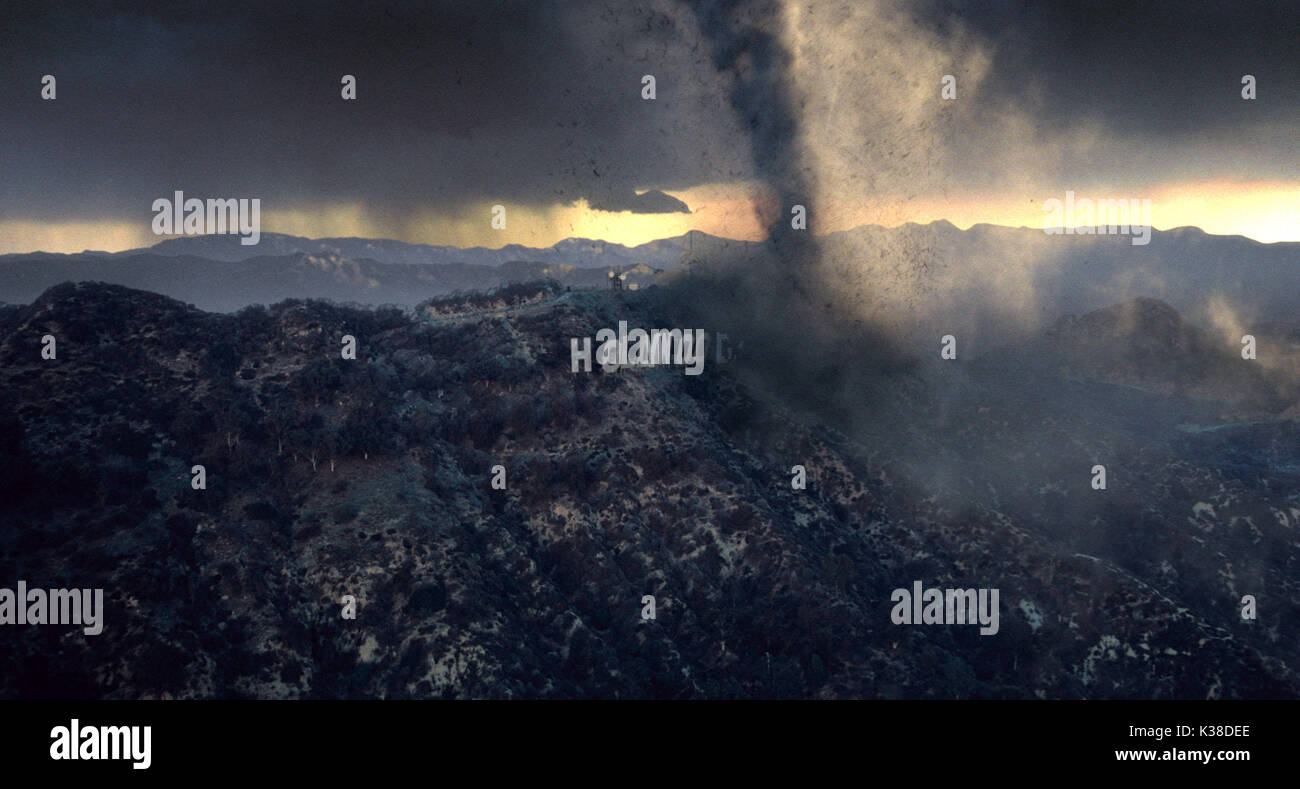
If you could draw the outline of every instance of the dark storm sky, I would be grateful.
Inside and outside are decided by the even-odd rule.
[[[583,198],[607,210],[680,211],[685,207],[666,195],[635,196],[637,191],[789,176],[799,165],[784,148],[800,126],[799,108],[788,103],[778,35],[780,8],[765,2],[695,4],[606,2],[332,3],[328,2],[7,3],[0,21],[0,218],[55,221],[136,217],[140,206],[177,189],[204,196],[256,196],[284,208],[360,200],[379,215],[441,210],[484,201],[547,205]],[[960,34],[992,58],[966,129],[946,131],[944,144],[974,161],[1005,141],[981,134],[980,123],[1005,111],[1018,112],[1044,134],[1088,123],[1172,175],[1297,179],[1295,132],[1300,115],[1297,3],[1279,2],[1113,4],[922,1],[900,5],[917,26],[940,39]],[[1240,77],[1247,72],[1259,78],[1259,100],[1240,101]],[[40,100],[40,78],[48,72],[58,78],[57,101]],[[358,101],[340,100],[340,77],[357,75]],[[960,175],[973,183],[995,183],[997,172],[968,168]],[[657,101],[641,100],[641,75],[657,77]],[[871,57],[874,32],[863,29],[855,57]],[[758,37],[778,49],[754,65]],[[1183,146],[1179,161],[1160,156],[1173,142]]]

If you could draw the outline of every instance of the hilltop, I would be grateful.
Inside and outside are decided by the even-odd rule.
[[[1121,396],[1110,383],[1029,370],[1021,391],[993,364],[905,372],[878,381],[883,405],[858,423],[750,387],[752,356],[689,377],[671,369],[571,373],[568,342],[624,320],[647,329],[679,319],[659,288],[632,293],[568,292],[544,283],[424,304],[413,311],[358,309],[300,299],[219,315],[120,285],[82,284],[54,287],[28,305],[0,311],[0,499],[0,577],[49,586],[104,587],[107,609],[102,636],[54,627],[13,629],[0,656],[0,695],[96,697],[1269,697],[1298,695],[1296,614],[1297,428],[1293,421],[1231,422],[1201,433],[1173,428],[1214,411],[1159,392]],[[1001,631],[992,638],[965,627],[900,627],[889,622],[890,591],[919,579],[928,586],[1001,588]],[[1101,458],[1111,467],[1110,491],[1090,490],[1088,468]],[[1241,594],[1268,596],[1259,622],[1240,619]],[[58,360],[40,359],[41,336],[58,336]],[[357,360],[340,359],[342,335],[358,338]],[[642,595],[657,597],[657,619],[642,620]],[[206,490],[191,489],[192,465],[206,466]],[[807,467],[807,490],[791,488],[793,465]],[[340,617],[342,595],[356,597],[357,619]],[[491,488],[494,465],[505,467],[506,490]]]

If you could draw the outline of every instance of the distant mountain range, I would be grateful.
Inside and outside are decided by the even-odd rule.
[[[825,283],[853,296],[848,300],[866,305],[875,303],[891,314],[909,316],[929,333],[938,327],[984,346],[1035,333],[1066,315],[1083,313],[1142,296],[1166,302],[1190,321],[1238,338],[1246,328],[1268,321],[1294,322],[1298,312],[1294,294],[1300,293],[1300,242],[1265,244],[1244,237],[1211,235],[1193,227],[1152,232],[1150,244],[1137,247],[1124,235],[1049,236],[1040,230],[977,224],[966,230],[943,221],[888,229],[871,225],[825,236],[820,242]]]
[[[1191,227],[1153,232],[1149,246],[1133,246],[1128,236],[1049,236],[1036,229],[977,225],[965,230],[942,221],[889,228],[870,225],[817,238],[822,285],[854,295],[859,303],[907,315],[927,332],[936,320],[949,332],[1000,339],[1019,328],[1034,331],[1069,314],[1078,314],[1139,296],[1165,301],[1191,320],[1229,332],[1260,322],[1294,320],[1300,286],[1300,242],[1265,244],[1238,236],[1214,236]],[[29,303],[50,286],[69,281],[100,281],[158,292],[211,311],[233,311],[253,303],[269,304],[287,298],[324,298],[343,303],[412,305],[454,291],[482,290],[517,282],[547,278],[575,288],[606,288],[608,269],[627,274],[626,284],[644,286],[688,269],[707,273],[711,268],[771,254],[768,244],[727,239],[695,232],[632,247],[586,239],[568,239],[549,247],[459,248],[354,238],[309,239],[264,232],[257,247],[242,246],[235,235],[169,238],[145,250],[72,254],[35,253],[0,256],[0,302]]]
[[[543,249],[511,245],[496,250],[479,247],[467,249],[355,238],[313,239],[264,232],[258,246],[243,246],[235,234],[169,238],[149,248],[114,253],[90,251],[77,254],[33,253],[0,256],[0,302],[29,303],[50,286],[65,282],[106,282],[160,293],[211,311],[231,312],[252,304],[270,304],[289,298],[320,298],[361,305],[394,304],[410,307],[428,298],[458,291],[485,290],[513,283],[547,279],[575,288],[609,288],[608,270],[623,274],[625,286],[645,286],[661,273],[683,266],[692,259],[712,259],[729,252],[762,246],[694,232],[633,247],[585,239],[569,239]]]
[[[106,282],[163,294],[209,311],[232,312],[253,304],[271,304],[291,298],[311,298],[358,305],[390,304],[410,307],[430,297],[460,291],[482,291],[508,284],[547,279],[580,288],[608,288],[607,272],[597,269],[517,261],[494,266],[460,263],[413,265],[299,252],[281,256],[259,256],[240,261],[223,261],[186,255],[173,257],[145,254],[122,257],[74,256],[64,259],[25,259],[0,262],[0,299],[28,303],[51,285],[64,282]],[[639,284],[651,280],[656,272],[645,266],[623,267],[628,283]]]
[[[150,247],[113,253],[88,250],[77,255],[37,253],[0,256],[0,262],[13,259],[86,257],[91,256],[112,259],[131,258],[146,254],[168,257],[198,257],[216,261],[236,262],[255,257],[280,257],[298,254],[399,264],[500,266],[507,263],[523,261],[586,268],[626,267],[641,264],[662,268],[678,266],[695,250],[703,257],[734,245],[747,246],[751,244],[692,231],[679,237],[658,240],[632,247],[591,239],[569,238],[544,249],[513,244],[496,249],[481,247],[464,248],[440,245],[415,244],[385,239],[343,238],[311,239],[276,233],[262,233],[260,243],[252,247],[242,245],[239,235],[182,236],[169,238]]]

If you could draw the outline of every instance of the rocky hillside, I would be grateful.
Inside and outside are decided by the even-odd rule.
[[[335,254],[294,252],[286,255],[258,255],[238,260],[215,260],[189,255],[166,256],[148,252],[142,254],[55,256],[47,255],[9,256],[0,261],[0,291],[7,301],[28,303],[56,283],[101,281],[160,293],[210,311],[232,312],[255,304],[264,305],[291,298],[326,299],[346,304],[413,306],[429,298],[461,291],[481,291],[548,278],[571,288],[609,289],[608,269],[581,268],[570,265],[513,259],[493,266],[458,262],[413,264],[344,257]],[[655,280],[656,270],[642,264],[630,263],[614,267],[628,285],[644,286]]]
[[[1300,431],[1294,421],[1244,422],[1156,388],[1134,394],[1109,382],[1025,367],[1009,359],[908,370],[880,382],[872,411],[853,414],[759,392],[752,384],[758,353],[687,376],[678,367],[572,373],[569,341],[625,321],[643,328],[679,326],[662,290],[566,293],[551,284],[424,304],[412,315],[296,300],[222,316],[119,285],[56,286],[28,305],[0,310],[0,586],[103,587],[107,611],[102,635],[62,626],[6,626],[0,646],[0,697],[1051,697],[1292,697],[1300,695],[1300,588]],[[890,592],[919,580],[927,587],[999,588],[1000,630],[892,624]],[[1108,489],[1089,486],[1093,463],[1108,465]],[[1258,597],[1259,619],[1242,620],[1241,597]],[[57,338],[56,359],[41,358],[43,336]],[[794,465],[806,467],[807,489],[791,487]],[[356,360],[340,358],[346,334],[356,338]],[[656,618],[643,619],[643,595],[656,596]],[[206,489],[193,489],[193,466],[204,465]],[[356,599],[355,619],[343,616],[345,594]]]
[[[1080,316],[1068,316],[1059,321],[1031,351],[1055,366],[1061,375],[1091,378],[1139,388],[1151,388],[1164,392],[1227,405],[1232,412],[1248,412],[1262,416],[1277,414],[1295,401],[1300,381],[1300,354],[1294,353],[1280,325],[1264,325],[1255,331],[1255,359],[1243,358],[1239,334],[1233,338],[1210,333],[1185,321],[1173,307],[1156,299],[1138,298]]]

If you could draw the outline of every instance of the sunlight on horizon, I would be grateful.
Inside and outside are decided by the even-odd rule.
[[[513,244],[543,248],[568,238],[584,238],[632,246],[696,231],[739,240],[760,240],[764,235],[753,209],[758,189],[753,183],[715,184],[668,192],[691,206],[692,213],[640,214],[594,211],[585,203],[538,207],[506,205],[507,222],[505,230],[491,230],[489,204],[462,210],[455,215],[417,216],[396,220],[372,216],[359,204],[276,211],[263,204],[262,231],[315,238],[358,237],[463,247],[481,246],[496,249]],[[1300,240],[1300,186],[1284,183],[1251,183],[1210,181],[1119,192],[1075,189],[1079,198],[1150,199],[1152,226],[1158,229],[1192,226],[1214,235],[1241,235],[1265,243]],[[818,235],[870,224],[894,227],[911,222],[925,224],[943,219],[965,230],[978,223],[1040,229],[1044,226],[1043,200],[1063,197],[1065,189],[1025,195],[970,193],[908,199],[879,198],[860,201],[854,206],[809,206],[810,228]],[[155,236],[150,229],[151,214],[146,212],[140,221],[50,222],[0,220],[0,254],[36,252],[75,253],[90,250],[113,252],[147,247],[172,236]]]

